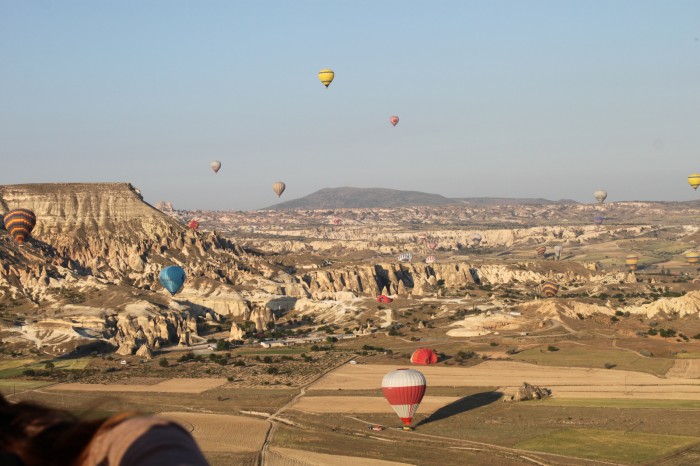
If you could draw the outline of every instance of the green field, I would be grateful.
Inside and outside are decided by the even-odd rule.
[[[687,352],[685,353],[679,353],[675,355],[676,358],[681,359],[700,359],[700,352]]]
[[[576,398],[547,398],[538,402],[539,405],[563,407],[586,407],[609,408],[642,409],[690,410],[700,410],[700,401],[692,400],[665,400],[643,399],[598,399]],[[538,407],[534,404],[531,404],[532,407]]]
[[[307,348],[271,348],[267,349],[262,348],[258,349],[242,350],[237,350],[233,351],[233,354],[250,355],[286,355],[308,353],[311,351]]]
[[[599,368],[603,370],[605,363],[611,363],[616,365],[614,369],[644,372],[660,376],[664,375],[673,364],[673,360],[669,359],[643,357],[629,351],[610,349],[596,349],[578,346],[563,346],[557,351],[548,351],[546,346],[525,350],[511,357],[516,360],[543,365]]]
[[[620,461],[632,463],[638,463],[655,459],[668,454],[680,448],[687,447],[699,442],[700,438],[687,436],[655,434],[625,431],[614,431],[602,429],[563,429],[517,443],[516,448],[534,451],[572,456],[591,459]]]
[[[16,392],[19,392],[27,390],[31,390],[43,387],[52,384],[53,382],[40,381],[26,380],[0,380],[0,393],[6,395],[10,395]]]
[[[86,368],[90,362],[92,358],[86,357],[87,358],[67,359],[59,359],[39,361],[32,359],[16,359],[0,361],[0,379],[20,376],[26,369],[39,370],[44,370],[46,362],[53,362],[55,369],[68,370],[78,370]]]

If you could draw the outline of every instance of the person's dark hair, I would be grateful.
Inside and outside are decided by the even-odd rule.
[[[95,435],[100,429],[109,428],[124,420],[129,415],[122,415],[115,418],[91,420],[83,420],[66,411],[53,409],[29,402],[10,403],[0,394],[0,459],[10,464],[29,466],[80,466],[81,457]]]

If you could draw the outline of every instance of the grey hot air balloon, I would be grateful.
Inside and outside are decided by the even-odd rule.
[[[285,183],[278,181],[273,184],[273,190],[278,197],[280,197],[284,191],[285,191],[286,187]]]
[[[221,162],[217,160],[213,160],[210,165],[212,169],[215,173],[219,173],[218,172],[221,167]]]
[[[561,245],[557,245],[553,247],[554,253],[554,255],[556,260],[560,260],[561,254],[563,250],[563,248]]]
[[[600,205],[604,202],[607,197],[607,193],[605,190],[599,189],[594,192],[594,196]]]

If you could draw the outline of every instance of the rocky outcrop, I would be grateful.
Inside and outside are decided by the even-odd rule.
[[[524,382],[522,386],[517,389],[516,393],[508,397],[504,398],[504,401],[520,401],[537,400],[551,396],[551,390],[534,385]]]

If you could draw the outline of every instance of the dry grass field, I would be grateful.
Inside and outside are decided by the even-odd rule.
[[[223,385],[227,383],[226,379],[190,378],[178,378],[161,381],[160,383],[146,385],[136,384],[111,384],[107,385],[101,384],[66,383],[53,386],[48,390],[61,391],[113,392],[150,392],[173,393],[186,393],[197,394]]]
[[[405,466],[410,463],[404,463],[352,456],[332,455],[279,447],[274,447],[270,449],[269,466],[325,466],[329,465],[340,466]]]
[[[391,408],[387,401],[383,397],[361,396],[303,396],[290,408],[299,411],[314,413],[344,413],[348,414],[363,413],[384,413],[391,412]],[[419,410],[422,413],[431,413],[451,403],[458,401],[460,397],[436,396],[425,396],[422,401]]]
[[[258,452],[262,447],[269,425],[266,421],[249,417],[216,414],[172,412],[163,412],[158,415],[178,422],[191,432],[203,452]]]

